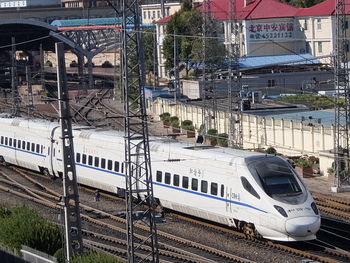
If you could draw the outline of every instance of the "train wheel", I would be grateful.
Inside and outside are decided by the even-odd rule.
[[[249,223],[246,223],[244,224],[242,229],[245,235],[252,238],[257,238],[256,235],[256,231],[254,225]]]

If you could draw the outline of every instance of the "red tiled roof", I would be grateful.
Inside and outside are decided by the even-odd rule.
[[[173,15],[169,16],[168,16],[160,19],[155,22],[157,23],[167,23],[171,20],[172,16]]]
[[[327,15],[333,15],[335,10],[335,0],[326,0],[323,2],[314,6],[307,8],[299,8],[283,3],[279,2],[278,0],[237,0],[236,12],[237,14],[237,19],[241,20],[286,17],[318,16]],[[228,0],[212,0],[210,10],[214,18],[218,20],[226,20],[230,19],[229,14],[228,15],[229,9]],[[157,21],[157,23],[167,23],[171,18],[170,16],[164,18]],[[346,6],[346,13],[350,15],[350,4],[350,0],[346,0],[344,1],[349,2]],[[197,8],[202,10],[204,9],[203,4],[199,4]],[[250,4],[244,6],[246,1]]]

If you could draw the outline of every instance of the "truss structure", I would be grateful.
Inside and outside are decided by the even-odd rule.
[[[336,95],[335,104],[335,123],[334,146],[334,171],[335,175],[334,182],[335,190],[338,191],[338,188],[345,184],[349,185],[350,181],[349,170],[350,166],[349,155],[349,138],[350,120],[349,116],[350,104],[349,69],[349,63],[347,54],[349,50],[349,43],[346,32],[348,27],[348,23],[346,19],[346,0],[336,0],[336,4],[335,17],[336,21],[335,26],[336,31],[335,52],[334,66]]]
[[[228,93],[229,105],[229,143],[231,147],[243,147],[243,136],[241,115],[240,108],[240,101],[239,92],[241,88],[239,65],[240,51],[240,41],[239,24],[237,16],[237,10],[236,8],[237,0],[228,0],[229,21],[228,21],[230,30],[229,31],[229,67]]]
[[[153,195],[153,190],[149,144],[147,118],[144,85],[145,87],[144,53],[139,0],[122,0],[122,45],[123,49],[122,64],[122,74],[124,93],[125,127],[125,156],[126,178],[126,201],[127,225],[128,262],[159,262],[158,250],[157,233],[155,219],[155,211],[156,205]],[[134,236],[134,225],[140,221],[146,225],[148,230],[147,235],[144,239],[139,239]],[[138,220],[134,215],[134,212],[141,208],[140,205],[145,205],[146,209]],[[145,245],[151,248],[149,254],[137,253],[136,259],[136,251]]]

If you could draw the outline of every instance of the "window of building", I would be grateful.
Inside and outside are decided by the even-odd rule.
[[[182,179],[182,187],[187,189],[189,185],[189,178],[185,176],[183,176]]]
[[[81,159],[81,154],[80,153],[76,153],[76,162],[80,163]]]
[[[171,180],[171,174],[167,172],[165,174],[165,184],[170,184]]]
[[[94,165],[95,167],[99,167],[99,157],[95,157],[94,160]]]
[[[143,13],[143,18],[146,19],[147,17],[147,12],[145,10]]]
[[[105,169],[106,165],[106,159],[102,158],[101,159],[101,168],[104,169]]]
[[[114,163],[114,170],[115,172],[119,172],[119,163],[120,162],[116,161]]]
[[[198,189],[198,179],[192,178],[191,187],[192,190],[197,191]]]
[[[310,53],[310,43],[308,42],[306,42],[305,47],[305,51],[306,53]]]
[[[210,193],[213,195],[217,195],[218,189],[218,184],[216,183],[211,183],[211,188]]]
[[[86,154],[83,154],[82,157],[82,163],[85,164],[86,164],[87,158]]]
[[[317,18],[317,30],[321,30],[322,29],[322,25],[320,17],[318,20]]]
[[[317,42],[318,44],[317,43],[318,47],[318,52],[321,53],[322,53],[322,42]]]
[[[224,185],[221,185],[221,197],[224,197],[225,189]]]
[[[203,193],[207,193],[208,189],[208,182],[204,180],[202,180],[201,183],[201,192]]]
[[[179,183],[180,179],[180,178],[178,174],[174,174],[173,181],[173,185],[175,186],[179,186],[179,185],[180,181]]]
[[[162,172],[161,171],[157,171],[156,174],[156,181],[158,182],[162,182]]]
[[[275,80],[273,79],[269,79],[268,82],[268,87],[275,87]]]
[[[160,10],[158,10],[157,13],[157,18],[160,18]]]
[[[8,145],[8,139],[9,138],[5,137],[5,145]]]
[[[155,19],[156,17],[156,11],[153,11],[152,14],[152,19]]]
[[[122,161],[121,166],[121,173],[124,173],[124,163]]]
[[[113,168],[113,161],[112,160],[108,160],[107,164],[107,168],[108,170],[112,170]]]
[[[151,11],[148,11],[148,19],[151,19]]]

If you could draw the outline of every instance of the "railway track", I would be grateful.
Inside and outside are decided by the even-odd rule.
[[[161,258],[165,260],[164,262],[196,262],[201,263],[224,262],[254,262],[199,243],[170,234],[162,231],[158,231],[159,247],[159,253]],[[98,240],[92,241],[86,242],[90,247],[94,247],[111,252],[113,254],[120,254],[125,256],[126,250],[125,231],[125,219],[116,216],[84,204],[81,204],[82,213],[81,216],[82,220],[90,225],[96,226],[110,233],[111,230],[122,238],[117,239],[108,235],[99,233],[83,232],[88,236]],[[5,173],[1,171],[0,190],[17,196],[55,210],[60,210],[63,208],[58,204],[61,195],[38,182],[19,169],[13,168],[23,177],[40,190],[29,187],[17,182]],[[147,229],[144,225],[136,225],[137,232],[135,232],[135,236],[140,239],[145,239],[144,235]],[[149,252],[146,247],[142,247],[142,251]],[[101,218],[103,219],[96,219],[96,217]]]
[[[346,220],[350,220],[350,201],[348,200],[343,199],[318,193],[312,193],[313,196],[315,200],[320,211],[324,212],[325,213],[333,215]]]

